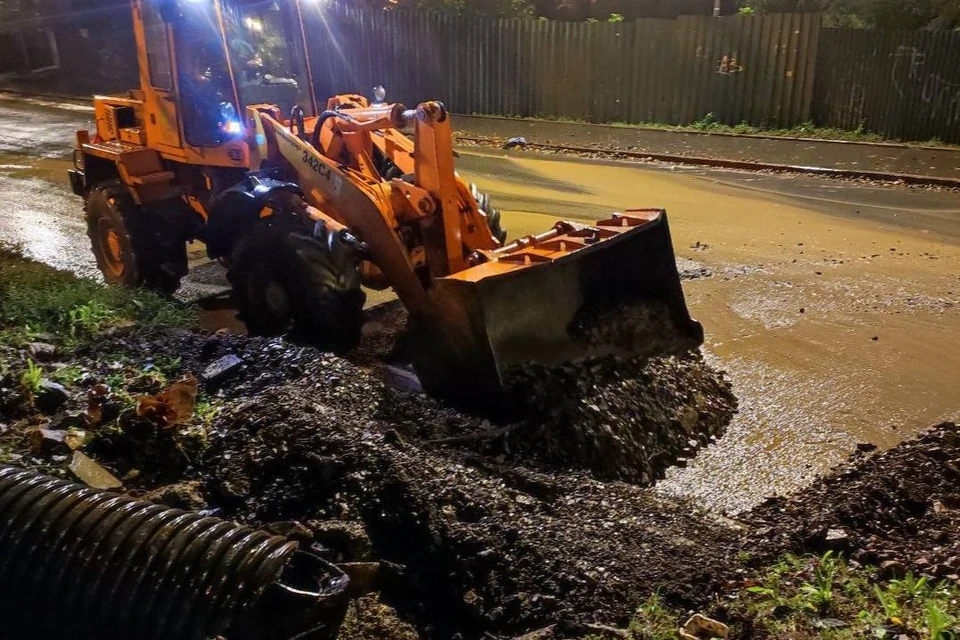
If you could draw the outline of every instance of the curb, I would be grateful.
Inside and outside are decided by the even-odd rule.
[[[762,133],[735,133],[718,131],[675,129],[666,124],[662,127],[626,124],[618,125],[590,122],[569,122],[580,127],[629,131],[684,134],[696,136],[796,142],[807,143],[825,143],[848,146],[881,147],[895,149],[912,149],[933,152],[960,152],[960,146],[931,146],[920,143],[893,141],[867,141],[824,138],[767,135]],[[454,117],[495,121],[513,124],[522,123],[552,125],[561,124],[565,121],[536,118],[514,117],[478,114],[458,114]]]
[[[534,151],[540,149],[633,158],[633,159],[712,167],[753,171],[771,171],[785,173],[798,173],[848,179],[862,179],[891,182],[902,182],[906,184],[931,186],[940,186],[960,189],[960,178],[954,179],[945,177],[863,170],[838,169],[834,168],[722,159],[706,157],[631,151],[617,149],[585,147],[529,142],[525,148]],[[455,139],[476,142],[500,142],[495,138],[460,134]]]

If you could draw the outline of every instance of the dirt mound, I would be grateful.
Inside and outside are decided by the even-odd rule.
[[[506,442],[509,449],[555,466],[575,466],[588,469],[600,479],[620,479],[647,485],[663,477],[667,468],[694,455],[698,449],[722,435],[736,410],[736,399],[723,375],[705,364],[700,356],[691,354],[683,357],[657,357],[643,360],[610,358],[556,368],[529,366],[513,373],[512,386],[518,402],[526,406],[526,417],[521,427],[510,431]]]
[[[846,466],[793,497],[771,499],[751,512],[747,520],[752,528],[743,545],[764,549],[769,556],[786,550],[819,552],[831,548],[845,553],[857,560],[888,567],[891,574],[911,570],[940,577],[960,574],[960,428],[952,423],[945,423],[886,452],[866,455],[862,452],[852,457]]]
[[[639,600],[658,584],[665,596],[691,603],[708,596],[726,562],[733,535],[725,529],[708,527],[684,506],[657,500],[640,488],[624,484],[606,484],[575,474],[549,476],[518,467],[502,467],[496,460],[454,451],[436,451],[404,435],[401,423],[388,422],[381,389],[354,376],[343,362],[330,360],[323,375],[238,407],[220,421],[204,466],[207,487],[213,502],[224,506],[226,515],[256,524],[277,520],[350,520],[362,523],[380,559],[392,563],[383,593],[390,602],[428,628],[430,637],[448,638],[459,632],[474,638],[483,632],[516,633],[563,619],[625,623]]]
[[[250,524],[344,520],[362,525],[383,567],[383,598],[418,623],[430,638],[479,637],[483,632],[517,634],[558,621],[626,623],[637,603],[658,585],[664,596],[691,605],[704,601],[727,570],[734,533],[722,527],[711,527],[684,505],[655,498],[639,486],[600,482],[576,470],[582,466],[579,454],[566,460],[572,471],[558,471],[563,460],[550,452],[578,428],[571,422],[565,436],[536,431],[531,422],[496,425],[480,416],[469,416],[421,394],[411,394],[388,387],[358,365],[303,347],[284,347],[281,341],[227,337],[180,336],[178,346],[185,367],[202,376],[210,363],[232,354],[243,362],[208,390],[237,400],[212,423],[210,446],[200,466],[208,502],[223,510],[221,514]],[[697,382],[704,365],[696,360],[662,359],[613,374],[614,362],[598,367],[604,374],[594,386],[552,390],[568,395],[580,392],[592,396],[623,386],[624,404],[606,407],[611,412],[645,411],[629,428],[636,433],[664,422],[664,429],[697,423],[685,406],[706,415],[712,405],[702,399],[719,393],[717,420],[729,418],[728,392],[717,373],[707,376],[714,383],[699,392],[679,392],[675,385]],[[604,430],[591,413],[573,401],[566,413],[595,432],[579,437],[598,469],[604,451],[610,453],[618,436],[628,447],[643,441],[624,432],[605,442],[599,434]],[[640,460],[633,453],[617,459],[623,468]],[[538,448],[537,441],[551,437],[550,446]]]

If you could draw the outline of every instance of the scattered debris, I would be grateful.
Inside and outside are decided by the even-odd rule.
[[[219,358],[207,366],[204,370],[201,376],[204,381],[210,384],[217,384],[222,382],[229,377],[237,373],[239,369],[243,364],[243,360],[234,354],[228,354]]]
[[[193,374],[188,372],[182,379],[174,383],[161,393],[155,396],[140,396],[136,409],[136,416],[147,419],[161,427],[168,427],[185,422],[193,415],[198,391],[198,383]]]
[[[518,147],[522,148],[527,146],[528,144],[527,140],[521,136],[516,136],[508,139],[502,144],[501,148],[507,150],[512,149]]]
[[[93,488],[98,489],[117,489],[123,487],[123,483],[105,468],[91,458],[79,451],[74,451],[69,466],[70,471],[81,481]]]
[[[38,428],[29,432],[30,448],[31,452],[36,455],[48,456],[57,453],[62,453],[68,450],[67,444],[65,443],[66,431]]]
[[[690,617],[684,625],[679,629],[678,634],[682,640],[711,640],[715,638],[724,639],[728,637],[729,633],[729,627],[725,624],[707,617],[698,613]]]
[[[53,414],[69,401],[70,395],[67,389],[62,384],[45,379],[39,382],[39,388],[34,395],[34,403],[38,410],[49,415]]]
[[[54,357],[57,352],[57,347],[52,344],[44,342],[33,342],[28,344],[27,350],[32,357],[38,360],[48,360]]]

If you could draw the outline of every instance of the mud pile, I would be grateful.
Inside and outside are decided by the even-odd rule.
[[[601,479],[619,479],[647,485],[663,477],[666,469],[693,456],[697,450],[722,435],[736,410],[736,399],[723,375],[707,366],[699,355],[659,357],[644,359],[605,358],[586,363],[553,368],[530,366],[514,372],[510,383],[519,402],[525,404],[527,416],[521,426],[510,431],[507,437],[507,449],[555,467],[583,467]]]
[[[589,620],[623,625],[654,583],[665,597],[692,606],[703,602],[723,577],[732,559],[733,532],[708,525],[684,505],[657,499],[638,486],[600,482],[580,473],[548,475],[467,450],[440,447],[422,436],[437,428],[449,434],[487,428],[481,419],[461,416],[424,397],[402,397],[338,357],[319,356],[297,381],[259,394],[218,419],[203,465],[206,493],[225,515],[253,525],[294,519],[319,532],[331,521],[354,523],[367,535],[380,565],[378,583],[385,599],[432,638],[477,637],[486,632],[510,635],[562,621],[571,627]]]
[[[638,485],[596,479],[629,476],[646,482],[673,458],[707,441],[729,418],[734,403],[723,378],[697,358],[664,358],[630,362],[611,359],[561,371],[558,381],[547,381],[545,372],[528,370],[526,400],[509,421],[467,414],[424,395],[396,389],[380,380],[377,367],[393,352],[391,335],[374,332],[353,362],[280,340],[172,331],[153,339],[117,336],[78,356],[90,374],[81,387],[93,386],[110,374],[110,363],[97,361],[97,352],[143,364],[179,361],[175,375],[193,373],[205,398],[221,398],[221,411],[204,429],[209,446],[200,459],[173,469],[154,441],[169,431],[131,432],[123,442],[104,436],[90,452],[135,491],[155,490],[157,484],[189,480],[155,491],[149,497],[294,535],[305,544],[321,543],[333,561],[362,563],[378,596],[427,638],[511,636],[557,624],[574,635],[588,623],[625,625],[637,604],[657,585],[665,598],[682,606],[701,607],[734,569],[735,532],[707,522],[687,505],[657,498]],[[646,430],[656,438],[675,429],[684,435],[652,447]],[[667,451],[655,462],[648,452]]]
[[[786,550],[820,552],[831,548],[864,563],[877,564],[889,575],[901,574],[908,570],[941,578],[960,574],[960,428],[952,423],[942,423],[918,437],[883,453],[857,454],[842,468],[792,497],[771,499],[751,512],[747,519],[752,528],[744,547],[763,549],[771,557]]]

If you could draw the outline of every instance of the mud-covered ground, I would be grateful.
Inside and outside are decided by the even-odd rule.
[[[786,552],[814,552],[834,547],[863,563],[893,562],[944,580],[956,580],[960,550],[960,430],[949,424],[882,454],[859,452],[842,470],[794,498],[770,500],[735,523],[662,496],[643,486],[650,479],[638,473],[617,481],[616,460],[659,445],[642,436],[675,431],[691,434],[687,452],[668,447],[664,454],[680,460],[723,431],[736,402],[722,375],[696,356],[659,358],[579,374],[577,387],[559,387],[566,399],[553,414],[519,413],[504,423],[461,412],[439,401],[383,383],[379,362],[386,346],[383,334],[373,333],[354,362],[280,340],[169,330],[153,338],[115,332],[70,357],[81,373],[67,388],[69,399],[53,412],[38,411],[5,383],[2,444],[17,463],[65,474],[66,450],[32,448],[32,429],[82,427],[97,435],[82,448],[124,481],[125,490],[176,506],[203,509],[224,517],[286,533],[340,562],[355,563],[361,591],[373,590],[352,604],[343,638],[508,638],[547,628],[552,637],[579,637],[606,627],[625,628],[638,605],[655,592],[674,609],[707,611],[722,618],[716,597],[740,587],[756,568]],[[146,370],[163,362],[170,379],[189,372],[200,380],[200,395],[216,412],[172,427],[131,412],[128,398],[157,389],[140,379],[119,387],[118,369]],[[234,355],[240,363],[217,379],[210,365]],[[608,405],[627,386],[631,403]],[[620,430],[601,437],[606,422]],[[556,434],[537,428],[552,421]],[[58,369],[52,355],[43,367]],[[734,626],[741,638],[754,633]],[[546,398],[557,390],[538,390]]]

